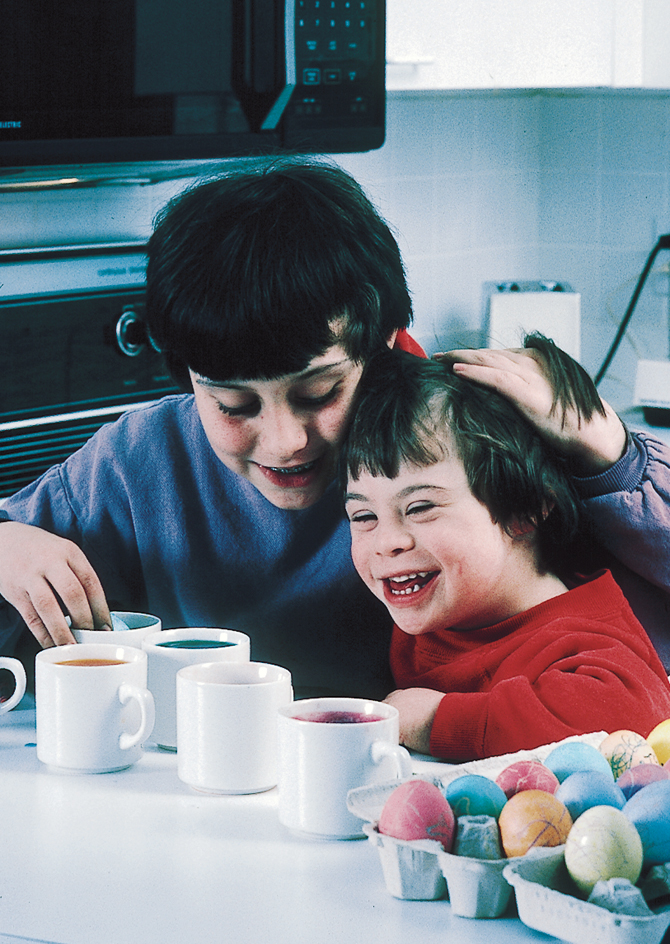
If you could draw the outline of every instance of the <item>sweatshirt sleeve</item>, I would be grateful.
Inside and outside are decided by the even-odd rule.
[[[587,514],[595,527],[600,541],[616,558],[636,573],[652,583],[666,590],[670,590],[670,446],[646,433],[629,434],[628,449],[620,461],[600,475],[573,479]]]
[[[484,691],[448,692],[441,701],[431,729],[431,754],[449,760],[468,760],[528,749],[570,736],[601,730],[630,729],[646,736],[653,727],[670,716],[670,687],[660,665],[616,639],[591,638],[590,643],[583,632],[569,632],[551,640],[541,649],[532,645],[521,647],[507,666],[505,676]],[[436,678],[430,687],[441,688]],[[517,673],[512,663],[519,665]]]

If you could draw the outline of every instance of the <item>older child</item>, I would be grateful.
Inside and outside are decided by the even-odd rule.
[[[526,748],[592,730],[630,728],[645,735],[670,713],[670,684],[652,645],[608,570],[586,577],[559,574],[555,552],[571,540],[578,522],[578,504],[562,463],[506,399],[455,376],[450,367],[391,351],[372,359],[361,381],[358,404],[342,453],[343,470],[348,476],[346,507],[352,538],[352,558],[363,581],[386,605],[395,622],[390,662],[398,690],[387,698],[400,710],[401,740],[414,749],[453,760],[478,758]],[[579,409],[586,419],[599,407],[598,395],[578,366],[544,339],[535,340],[557,371],[582,377],[576,386]]]

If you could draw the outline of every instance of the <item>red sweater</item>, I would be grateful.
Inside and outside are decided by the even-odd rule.
[[[431,729],[431,755],[460,762],[534,747],[569,736],[600,730],[630,729],[645,736],[660,722],[670,717],[670,682],[653,647],[608,570],[604,571],[565,593],[489,628],[466,631],[440,631],[417,636],[407,635],[394,626],[391,648],[391,667],[398,688],[423,687],[447,693],[441,701]]]

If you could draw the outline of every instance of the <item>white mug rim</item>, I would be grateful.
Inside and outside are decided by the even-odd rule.
[[[250,661],[246,662],[220,662],[209,662],[197,663],[184,667],[177,672],[177,677],[187,683],[211,687],[239,689],[245,687],[253,688],[279,684],[287,682],[291,683],[292,679],[290,671],[284,667],[270,663]],[[239,681],[231,679],[222,679],[218,677],[222,675],[257,671],[262,668],[273,670],[272,677],[264,678],[257,677]]]
[[[42,650],[36,655],[36,662],[45,665],[55,666],[61,671],[86,668],[117,670],[130,663],[146,661],[147,657],[146,652],[137,648],[126,645],[105,643],[86,643],[61,645]],[[99,658],[104,660],[119,659],[119,665],[88,666],[63,664],[70,659],[87,659]]]
[[[207,627],[180,628],[166,629],[151,633],[144,637],[142,642],[143,648],[162,648],[159,644],[167,641],[204,638],[215,642],[220,641],[228,641],[233,645],[243,644],[249,639],[248,635],[242,632],[225,628]],[[220,634],[227,634],[235,638],[230,639],[222,638]],[[171,651],[168,646],[164,651]],[[203,652],[209,647],[202,647]],[[213,650],[221,647],[213,646]]]
[[[344,727],[349,728],[358,728],[373,724],[379,724],[393,719],[399,716],[398,710],[393,706],[370,698],[340,696],[318,696],[296,700],[289,705],[278,709],[280,715],[288,721],[304,724],[314,725],[316,723],[310,719],[297,717],[295,713],[309,711],[311,705],[314,711],[343,711],[350,710],[354,711],[358,708],[359,713],[363,713],[360,708],[361,705],[370,705],[375,707],[369,714],[382,712],[386,716],[381,718],[373,718],[368,721],[358,721],[354,724],[344,721],[338,721],[328,722],[328,728]]]

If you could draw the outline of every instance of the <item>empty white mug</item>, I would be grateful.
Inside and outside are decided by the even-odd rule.
[[[20,701],[25,693],[26,685],[26,673],[23,665],[19,660],[9,657],[0,657],[0,669],[6,669],[13,674],[15,682],[15,687],[11,696],[5,701],[0,703],[0,714],[7,712],[16,706]]]
[[[124,769],[141,758],[144,743],[151,733],[154,721],[154,701],[147,687],[147,655],[142,650],[132,647],[111,646],[103,643],[84,643],[50,648],[37,653],[35,666],[36,739],[38,759],[47,765],[81,773],[100,773]]]
[[[277,737],[278,709],[291,703],[293,696],[290,671],[272,664],[252,662],[227,663],[217,662],[191,665],[177,672],[177,747],[178,775],[181,780],[199,791],[218,794],[248,794],[266,791],[274,787],[278,780]]]
[[[228,662],[248,662],[250,655],[250,639],[248,635],[233,630],[213,628],[178,628],[150,634],[143,639],[142,646],[148,656],[148,687],[154,696],[156,711],[156,718],[152,739],[160,747],[173,751],[177,749],[176,710],[176,675],[180,669],[192,664],[217,661]]]
[[[337,839],[363,838],[362,821],[347,809],[347,793],[354,788],[396,778],[406,779],[412,774],[411,759],[407,750],[399,745],[399,716],[396,707],[367,699],[324,697],[294,701],[289,707],[279,709],[279,819],[285,826],[316,838]]]

